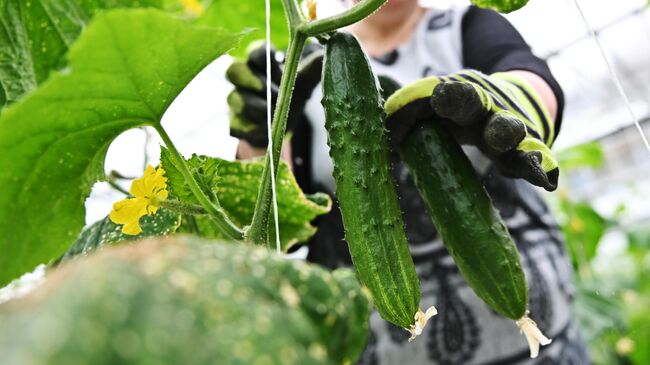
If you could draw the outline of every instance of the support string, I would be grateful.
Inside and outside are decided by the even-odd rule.
[[[267,151],[270,161],[272,192],[273,214],[275,231],[276,249],[277,254],[281,254],[281,247],[279,227],[278,210],[276,190],[276,180],[273,153],[272,133],[271,124],[272,117],[271,106],[272,101],[271,94],[271,46],[270,9],[271,11],[270,0],[265,0],[266,15],[265,19],[266,19],[265,27],[266,31],[266,89],[267,117],[268,147]]]
[[[618,75],[608,57],[601,43],[597,33],[588,21],[579,4],[578,0],[574,0],[574,3],[584,23],[596,44],[600,52],[605,63],[611,78],[624,102],[625,105],[648,151],[650,154],[650,144],[647,139],[636,115],[633,109],[630,101],[624,89],[621,81]]]

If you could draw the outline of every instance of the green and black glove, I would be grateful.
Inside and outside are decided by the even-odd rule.
[[[246,60],[235,60],[226,71],[226,78],[236,87],[228,96],[228,104],[230,108],[230,134],[234,137],[245,140],[254,147],[263,148],[267,146],[268,141],[267,118],[266,83],[266,62],[265,43],[251,49]],[[306,47],[299,69],[291,103],[287,124],[287,132],[289,132],[303,116],[304,107],[313,90],[320,81],[321,76],[323,53],[321,47],[315,44],[311,44]],[[282,74],[281,65],[276,58],[276,51],[271,49],[271,86],[272,114],[274,111]]]
[[[507,177],[522,178],[549,191],[556,190],[559,174],[558,165],[549,148],[555,138],[554,123],[541,99],[525,80],[511,73],[496,73],[488,76],[474,70],[466,70],[455,74],[430,77],[417,81],[398,90],[389,97],[385,105],[391,137],[399,143],[417,122],[434,119],[442,119],[460,142],[476,145],[495,162],[498,169]]]

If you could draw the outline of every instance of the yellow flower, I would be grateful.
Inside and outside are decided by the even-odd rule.
[[[123,224],[122,233],[130,235],[136,235],[143,231],[138,222],[142,216],[154,214],[160,206],[161,202],[167,199],[168,195],[166,182],[167,180],[164,176],[165,172],[162,167],[155,169],[149,164],[144,173],[143,177],[133,180],[130,190],[132,197],[115,203],[109,216],[110,220],[117,224]]]

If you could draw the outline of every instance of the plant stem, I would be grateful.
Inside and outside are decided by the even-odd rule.
[[[293,33],[293,30],[297,28],[299,24],[303,23],[303,19],[298,5],[296,0],[282,0],[282,3],[284,10],[289,26],[290,32]]]
[[[303,33],[297,32],[292,35],[287,54],[273,121],[272,126],[272,152],[275,171],[272,172],[276,174],[278,169],[291,100],[292,92],[295,83],[299,61],[303,49],[307,38]],[[267,152],[265,159],[265,164],[262,175],[262,179],[251,224],[245,231],[245,238],[253,243],[271,248],[268,239],[268,228],[272,202],[270,157]]]
[[[376,11],[388,1],[386,0],[364,0],[351,8],[340,14],[312,22],[300,24],[297,31],[305,34],[308,36],[316,36],[342,28],[362,20]]]
[[[231,238],[237,240],[243,240],[243,231],[232,222],[219,204],[218,200],[212,202],[201,189],[189,169],[184,158],[181,155],[162,126],[158,124],[154,126],[172,155],[174,166],[180,171],[193,194],[207,213],[222,232]]]

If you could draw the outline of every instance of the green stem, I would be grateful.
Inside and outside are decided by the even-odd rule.
[[[115,190],[120,192],[128,196],[130,195],[130,192],[118,185],[114,180],[109,177],[107,181],[110,186]]]
[[[303,48],[308,37],[298,31],[292,35],[287,54],[273,121],[272,126],[272,142],[273,165],[275,169],[272,174],[277,173],[286,127],[291,100],[292,92],[295,83],[299,61]],[[269,154],[267,153],[264,166],[261,185],[259,190],[253,217],[251,224],[245,231],[245,238],[253,243],[271,248],[268,238],[268,228],[272,202],[271,171]]]
[[[203,215],[208,214],[207,210],[203,207],[199,205],[191,204],[186,204],[177,200],[172,200],[168,199],[160,202],[160,206],[174,212],[185,214],[198,215]]]
[[[219,204],[218,200],[212,202],[201,189],[189,169],[184,158],[181,155],[162,126],[159,124],[154,127],[161,137],[171,154],[175,167],[180,171],[189,187],[201,206],[204,208],[211,218],[221,231],[231,238],[237,240],[243,240],[243,231],[236,226],[229,218]]]
[[[376,11],[388,1],[386,0],[362,0],[361,2],[351,8],[340,14],[312,22],[300,24],[297,30],[309,36],[316,36],[342,28],[362,20]]]
[[[293,33],[293,30],[297,28],[297,26],[303,22],[303,18],[300,10],[296,0],[282,0],[282,3],[291,33]]]

